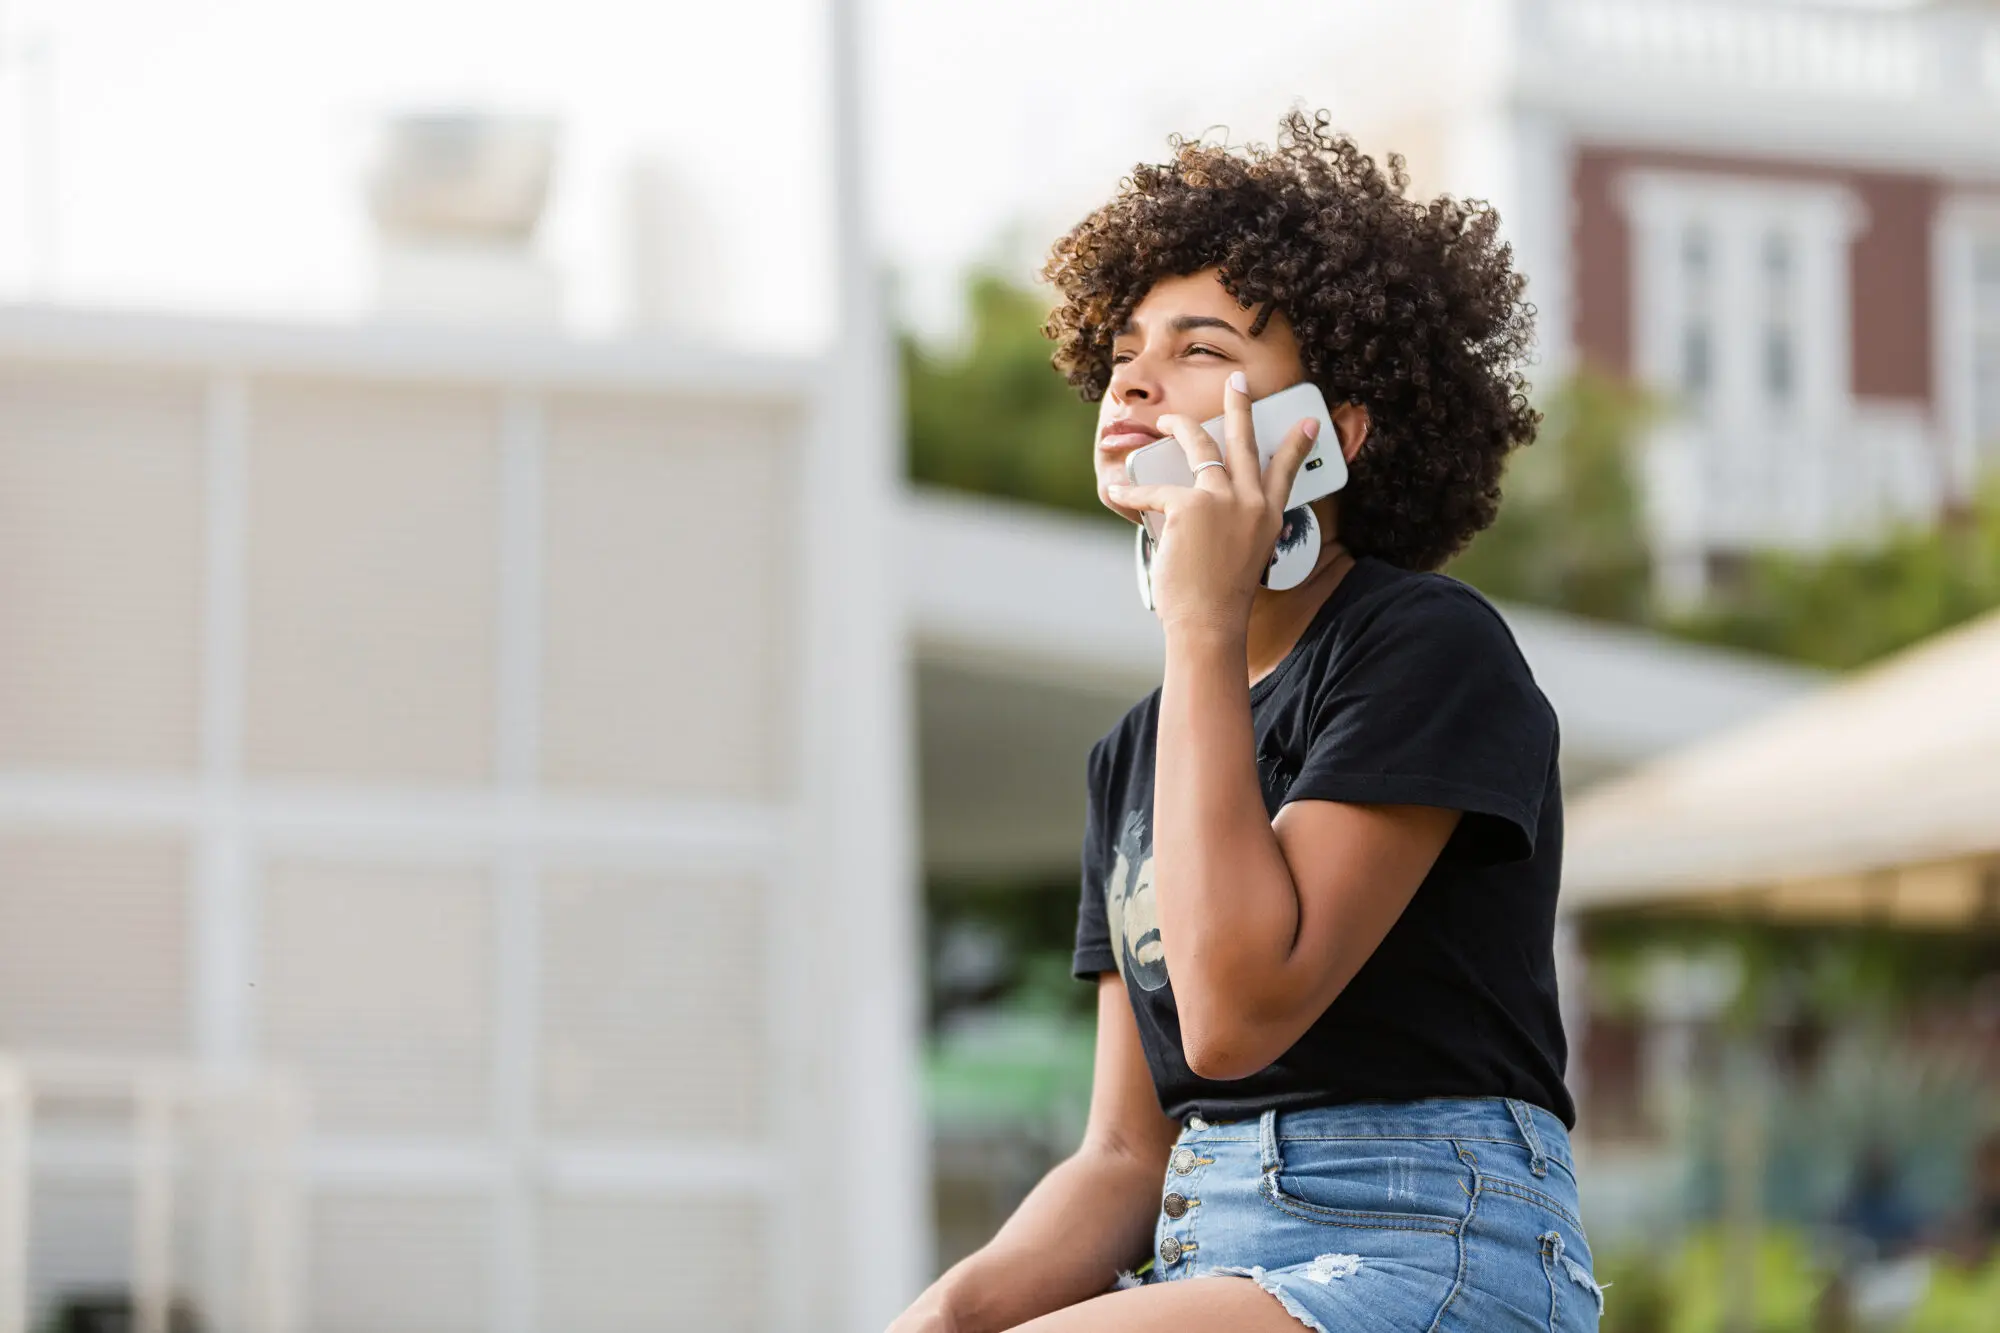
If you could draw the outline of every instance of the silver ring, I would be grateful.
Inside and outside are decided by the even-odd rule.
[[[1205,460],[1194,465],[1192,472],[1196,478],[1204,468],[1223,468],[1226,472],[1226,466],[1223,460]]]

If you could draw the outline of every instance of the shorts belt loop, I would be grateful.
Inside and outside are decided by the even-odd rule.
[[[1506,1099],[1506,1104],[1514,1119],[1531,1154],[1530,1171],[1537,1178],[1547,1176],[1548,1160],[1527,1103],[1516,1099]]]
[[[1277,1112],[1274,1108],[1263,1111],[1260,1116],[1259,1127],[1261,1168],[1264,1173],[1269,1174],[1282,1169],[1282,1159],[1279,1151],[1277,1129]]]

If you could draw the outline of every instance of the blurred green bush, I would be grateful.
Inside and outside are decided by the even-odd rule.
[[[1816,1249],[1810,1234],[1797,1228],[1769,1228],[1758,1238],[1749,1318],[1733,1318],[1724,1233],[1718,1227],[1697,1230],[1668,1250],[1632,1250],[1598,1258],[1594,1276],[1608,1287],[1601,1333],[1832,1333],[1836,1330],[1879,1330],[1883,1333],[2000,1333],[2000,1255],[1972,1270],[1943,1257],[1930,1260],[1924,1289],[1914,1308],[1885,1322],[1865,1322],[1850,1305],[1854,1286],[1836,1283],[1838,1268],[1823,1248]]]

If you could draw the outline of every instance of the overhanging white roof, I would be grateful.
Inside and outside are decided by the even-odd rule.
[[[1756,722],[1674,754],[1596,788],[1570,811],[1564,893],[1570,909],[1724,899],[1793,913],[1957,920],[1982,910],[1991,882],[1984,859],[2000,857],[2000,614],[1949,633]]]
[[[909,630],[916,660],[925,862],[934,871],[974,874],[1049,871],[1076,864],[1088,746],[1161,679],[1162,646],[1158,623],[1136,600],[1130,529],[1032,506],[922,489],[908,495],[900,544]],[[1825,676],[1737,652],[1698,647],[1643,631],[1509,605],[1502,608],[1537,678],[1561,717],[1564,775],[1572,790],[1804,696],[1824,682]]]

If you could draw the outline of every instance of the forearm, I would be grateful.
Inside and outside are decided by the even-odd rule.
[[[1253,1019],[1282,995],[1301,917],[1297,890],[1265,807],[1256,764],[1242,640],[1225,633],[1170,632],[1158,732],[1154,803],[1155,888],[1163,942],[1185,1029],[1193,1022],[1194,1036],[1217,1015],[1216,1001],[1228,1000],[1232,1026]]]
[[[1086,1147],[1049,1171],[989,1243],[944,1273],[920,1301],[949,1312],[956,1333],[997,1333],[1110,1290],[1118,1273],[1142,1264],[1150,1249],[1165,1161],[1152,1162],[1112,1149]]]

